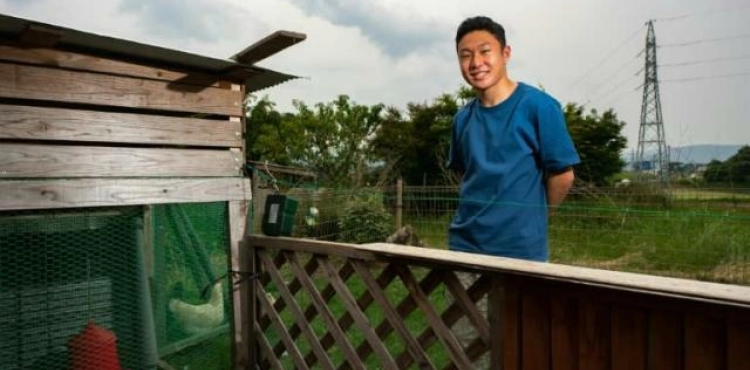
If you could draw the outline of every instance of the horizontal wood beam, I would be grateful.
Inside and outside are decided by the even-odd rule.
[[[244,64],[253,64],[269,57],[287,48],[305,40],[307,35],[301,33],[281,30],[273,33],[242,50],[230,58]]]
[[[0,143],[0,178],[53,178],[76,177],[218,177],[240,176],[243,159],[238,152],[230,150],[200,149],[179,149],[123,147],[46,145],[30,144]]]
[[[237,83],[242,83],[241,79],[234,81],[222,81],[216,76],[194,72],[186,72],[175,69],[167,69],[109,59],[71,52],[42,47],[30,48],[11,45],[0,45],[0,60],[4,61],[77,70],[97,72],[108,74],[133,77],[209,87],[223,87],[228,88],[232,82]]]
[[[157,179],[88,179],[46,180],[8,180],[0,181],[0,210],[14,210],[117,206],[175,203],[189,203],[231,201],[242,201],[251,199],[250,181],[246,178],[203,178]]]
[[[354,256],[358,254],[377,259],[389,259],[395,257],[437,267],[478,271],[491,271],[504,273],[511,275],[533,277],[549,281],[558,281],[575,284],[612,288],[619,290],[722,304],[731,306],[750,307],[750,287],[647,275],[538,262],[437,249],[382,243],[376,243],[357,245],[305,240],[283,237],[254,236],[249,238],[252,245],[317,253]]]
[[[244,97],[240,90],[189,85],[181,83],[174,83],[96,73],[0,62],[0,97],[57,102],[78,103],[120,107],[239,116],[242,115]]]
[[[44,140],[148,144],[192,146],[229,147],[241,148],[244,144],[242,137],[242,123],[238,120],[215,120],[181,117],[176,117],[57,108],[39,107],[4,104],[0,103],[0,139]]]
[[[356,259],[370,261],[376,259],[376,254],[354,248],[349,244],[334,243],[307,239],[299,239],[280,237],[281,238],[257,236],[249,236],[246,242],[247,247],[256,246],[295,251],[299,252],[318,253],[322,254]]]

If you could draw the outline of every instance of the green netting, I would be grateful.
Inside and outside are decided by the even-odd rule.
[[[231,337],[230,333],[231,311],[227,274],[229,237],[226,203],[153,206],[153,220],[155,256],[154,286],[159,295],[155,296],[154,312],[157,324],[156,330],[159,346],[159,353],[163,360],[175,369],[199,369],[212,370],[231,369]],[[211,298],[221,298],[221,307],[209,307]],[[203,305],[202,309],[184,309],[185,304]],[[216,281],[222,285],[218,291],[212,289]]]
[[[226,203],[205,204],[0,212],[0,370],[53,369],[71,369],[73,358],[85,360],[91,369],[106,369],[106,357],[93,341],[72,351],[71,340],[82,333],[88,322],[116,336],[116,357],[121,369],[157,369],[160,363],[178,369],[231,369],[230,335],[231,311],[226,278],[228,239]],[[216,289],[210,289],[214,282],[220,283]]]

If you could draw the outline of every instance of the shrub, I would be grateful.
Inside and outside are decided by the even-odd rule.
[[[380,242],[384,241],[391,232],[393,223],[392,216],[383,206],[382,194],[376,193],[355,197],[345,208],[339,220],[339,228],[342,242],[357,243]]]

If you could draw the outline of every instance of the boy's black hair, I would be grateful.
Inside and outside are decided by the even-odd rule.
[[[485,16],[478,16],[465,19],[459,26],[456,35],[455,41],[457,46],[462,38],[467,34],[474,31],[486,31],[492,34],[500,43],[501,47],[505,48],[506,44],[505,30],[502,26],[490,18]]]

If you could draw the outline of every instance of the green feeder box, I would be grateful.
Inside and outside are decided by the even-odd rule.
[[[267,195],[265,203],[265,210],[262,221],[262,231],[265,235],[272,236],[291,236],[294,225],[295,216],[298,206],[298,201],[285,195]]]

